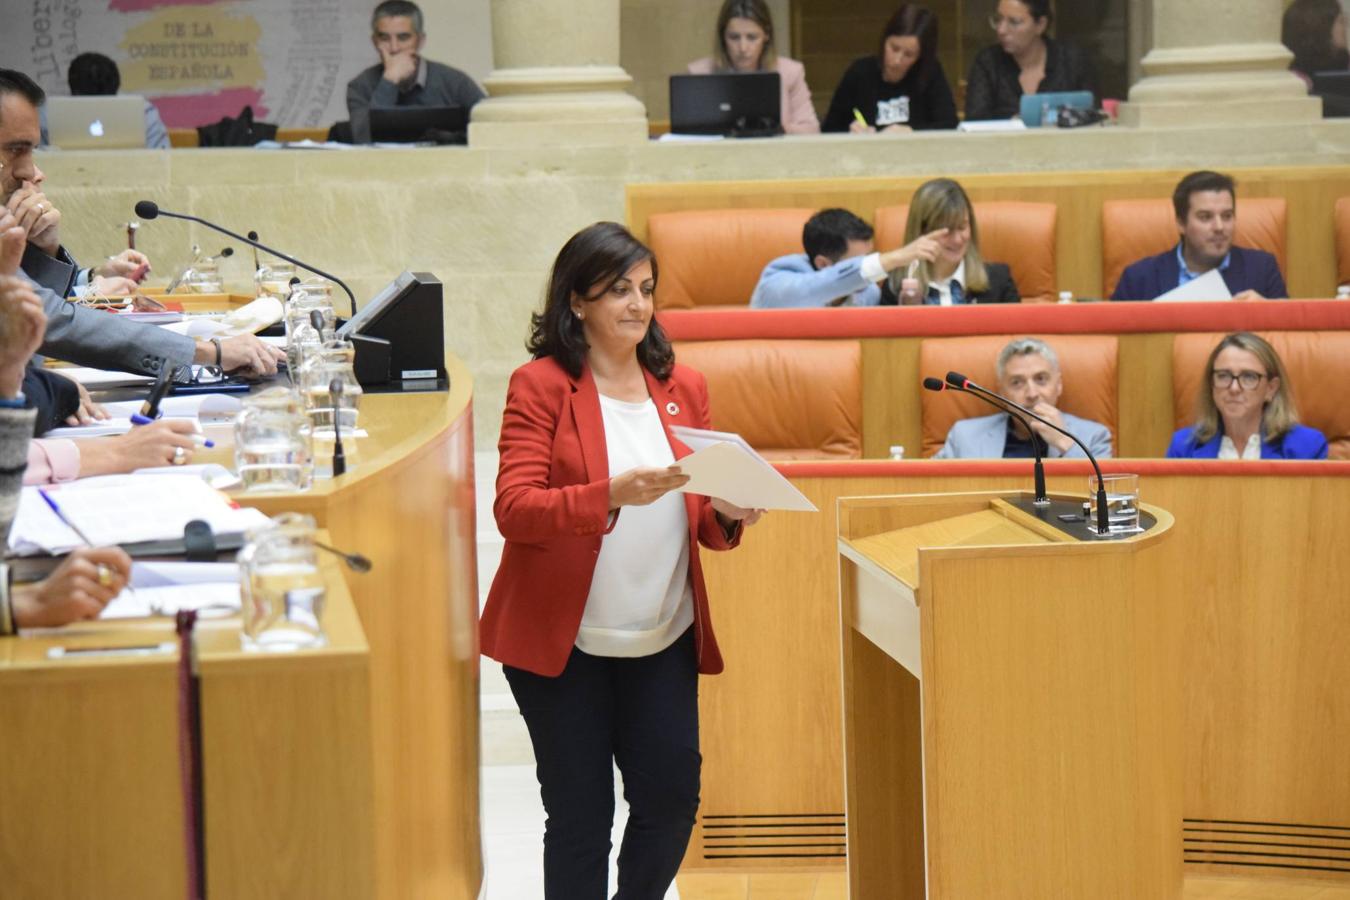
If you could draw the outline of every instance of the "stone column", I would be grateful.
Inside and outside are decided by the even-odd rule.
[[[620,0],[492,0],[491,8],[495,70],[484,81],[490,97],[473,108],[469,130],[469,145],[492,147],[556,145],[607,145],[643,142],[648,138],[646,113],[642,103],[626,92],[633,81],[620,65]]]
[[[1184,125],[1305,122],[1321,118],[1321,99],[1308,96],[1304,82],[1287,69],[1292,56],[1279,40],[1284,3],[1280,0],[1144,0],[1152,19],[1152,48],[1141,62],[1144,77],[1130,89],[1129,101],[1120,108],[1123,125]]]

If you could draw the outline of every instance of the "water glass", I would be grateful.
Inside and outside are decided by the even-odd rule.
[[[256,297],[269,296],[275,297],[280,301],[284,302],[291,292],[291,282],[296,276],[295,266],[286,262],[273,262],[259,267],[255,273],[255,293]]]
[[[242,409],[235,420],[235,461],[238,474],[245,488],[251,491],[293,491],[309,489],[313,478],[313,457],[312,428],[299,397],[291,388],[278,386],[263,390],[244,399]]]
[[[315,520],[309,515],[286,513],[273,518],[267,525],[248,531],[245,545],[238,554],[241,582],[242,620],[241,644],[249,651],[281,652],[322,647],[326,641],[321,627],[326,593],[315,544]]]
[[[1139,494],[1139,476],[1135,474],[1103,474],[1100,484],[1105,488],[1109,533],[1114,534],[1131,534],[1141,532],[1138,504]],[[1098,478],[1094,473],[1089,480],[1089,508],[1088,527],[1095,532],[1097,523],[1097,506]]]
[[[335,416],[343,434],[357,428],[359,406],[363,391],[354,374],[354,347],[349,341],[335,340],[325,344],[317,352],[307,354],[300,372],[299,384],[304,400],[305,408],[315,431],[333,432]],[[341,385],[341,395],[335,401],[331,386],[336,379]]]
[[[284,321],[285,325],[287,361],[293,380],[301,369],[306,356],[325,342],[334,339],[336,320],[329,293],[325,290],[317,290],[302,283],[293,290],[285,304]],[[317,329],[314,324],[316,312],[321,323]]]

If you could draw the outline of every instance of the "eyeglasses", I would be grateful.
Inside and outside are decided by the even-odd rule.
[[[1029,20],[1025,18],[1011,17],[1007,17],[997,14],[992,14],[987,21],[992,29],[996,31],[1005,24],[1011,29],[1018,29],[1027,24]]]
[[[1264,374],[1248,370],[1239,373],[1226,370],[1213,370],[1211,378],[1214,387],[1220,389],[1229,389],[1236,379],[1242,390],[1246,391],[1255,390],[1268,376]]]

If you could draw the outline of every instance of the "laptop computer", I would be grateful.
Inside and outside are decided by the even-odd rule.
[[[144,148],[146,144],[145,115],[145,99],[137,95],[102,95],[98,96],[53,96],[48,98],[46,112],[49,140],[53,147],[63,149],[113,149]]]
[[[671,127],[671,134],[746,136],[769,136],[781,133],[780,75],[774,72],[720,73],[701,75],[672,75],[669,82]]]
[[[1095,108],[1093,94],[1089,91],[1074,91],[1072,92],[1055,92],[1032,94],[1025,94],[1021,97],[1019,114],[1025,125],[1031,127],[1055,126],[1060,108],[1091,110]]]
[[[463,144],[467,142],[468,111],[462,106],[404,106],[400,107],[376,107],[369,110],[371,135],[372,141],[378,143],[401,143],[432,142],[440,144]]]

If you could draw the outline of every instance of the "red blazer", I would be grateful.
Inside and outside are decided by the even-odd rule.
[[[550,357],[520,366],[510,379],[499,443],[500,459],[494,514],[506,544],[480,623],[482,653],[505,664],[549,677],[562,673],[577,636],[604,534],[615,526],[610,520],[608,458],[598,390],[588,366],[574,379]],[[696,646],[700,673],[717,674],[724,665],[712,629],[698,547],[700,543],[713,550],[728,550],[739,542],[741,528],[729,539],[717,520],[708,497],[685,494],[690,546],[689,569],[693,584]],[[709,428],[708,398],[705,378],[695,370],[676,365],[665,383],[645,372],[649,392],[667,429],[673,424]],[[667,433],[676,460],[692,451]]]

